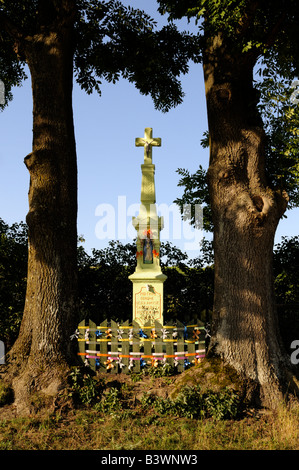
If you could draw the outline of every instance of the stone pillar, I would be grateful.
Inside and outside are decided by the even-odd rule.
[[[154,177],[155,171],[155,165],[152,164],[152,145],[161,146],[161,139],[152,139],[152,128],[146,128],[144,138],[136,139],[136,146],[144,145],[144,164],[141,165],[142,176],[141,193],[141,201],[139,215],[133,218],[132,222],[137,232],[137,263],[135,271],[129,278],[133,284],[133,320],[137,321],[141,326],[149,321],[154,322],[156,320],[163,324],[163,283],[168,277],[162,273],[160,265],[160,232],[163,228],[163,218],[158,216],[156,208],[155,183]]]

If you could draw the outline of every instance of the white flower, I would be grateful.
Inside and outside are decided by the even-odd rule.
[[[167,338],[168,332],[166,328],[162,328],[161,331],[162,335],[162,339],[163,339]]]
[[[75,331],[70,337],[71,340],[76,339],[79,337],[79,331],[77,328]]]
[[[123,358],[118,357],[115,361],[118,365],[120,368],[125,367],[125,364],[123,364],[122,359]]]
[[[120,340],[122,339],[122,336],[124,332],[122,329],[118,329],[117,332],[117,339]]]

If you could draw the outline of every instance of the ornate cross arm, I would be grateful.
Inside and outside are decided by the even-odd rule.
[[[135,145],[138,147],[143,146],[144,148],[144,164],[152,164],[152,146],[156,146],[160,147],[161,145],[161,138],[153,138],[152,135],[152,128],[145,128],[144,138],[136,138],[135,141]]]

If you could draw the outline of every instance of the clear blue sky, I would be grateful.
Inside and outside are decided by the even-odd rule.
[[[192,64],[188,75],[182,77],[183,88],[186,94],[183,104],[165,114],[155,110],[151,98],[140,95],[133,85],[122,80],[116,85],[103,83],[101,98],[96,93],[88,97],[75,82],[73,97],[78,163],[78,233],[83,235],[86,241],[84,245],[87,251],[93,248],[102,248],[108,245],[108,238],[99,239],[96,234],[97,223],[101,220],[97,207],[104,204],[114,209],[116,218],[115,237],[124,243],[130,240],[130,232],[123,227],[118,227],[117,218],[125,222],[125,227],[130,226],[131,216],[128,210],[134,204],[139,204],[141,184],[141,170],[140,166],[143,161],[143,149],[135,147],[135,137],[143,137],[145,127],[152,127],[154,137],[162,137],[162,148],[153,148],[153,162],[156,167],[156,187],[157,205],[164,204],[169,207],[183,190],[177,187],[179,176],[175,171],[180,167],[195,172],[199,165],[208,168],[209,151],[201,147],[200,142],[203,132],[207,130],[207,121],[202,66]],[[32,104],[30,76],[20,88],[14,89],[14,99],[0,116],[0,216],[6,223],[25,221],[28,205],[29,174],[23,162],[24,157],[31,151],[32,137]],[[292,236],[298,234],[299,224],[298,219],[299,209],[287,212],[288,218],[281,221],[277,233],[276,242],[280,242],[281,236]],[[156,0],[127,0],[122,3],[143,9],[156,18]],[[171,227],[163,231],[173,243],[188,252],[191,257],[198,254],[197,250],[186,250],[186,238],[182,227],[182,238],[177,240],[175,230]],[[124,208],[117,207],[120,202]],[[162,230],[161,239],[165,240]]]

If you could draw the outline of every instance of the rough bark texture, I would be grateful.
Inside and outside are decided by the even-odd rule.
[[[77,179],[76,155],[72,107],[73,51],[71,21],[53,22],[52,28],[41,28],[39,33],[25,39],[22,45],[24,54],[31,73],[33,100],[33,150],[24,160],[30,174],[29,209],[27,217],[29,245],[28,278],[25,308],[19,336],[9,356],[8,375],[12,380],[16,406],[23,406],[32,393],[39,392],[54,396],[65,383],[69,365],[73,363],[75,356],[71,348],[70,336],[77,326]]]
[[[265,175],[264,150],[264,135],[262,123],[256,111],[257,97],[252,86],[252,72],[254,63],[249,56],[232,57],[219,36],[211,41],[204,58],[204,69],[210,141],[210,163],[208,173],[208,180],[214,224],[215,276],[215,291],[212,336],[210,351],[221,357],[251,384],[249,398],[272,407],[283,395],[287,388],[295,386],[295,382],[289,372],[291,364],[283,349],[280,338],[276,316],[272,269],[272,257],[275,232],[280,219],[286,208],[288,195],[276,192],[268,186]]]

